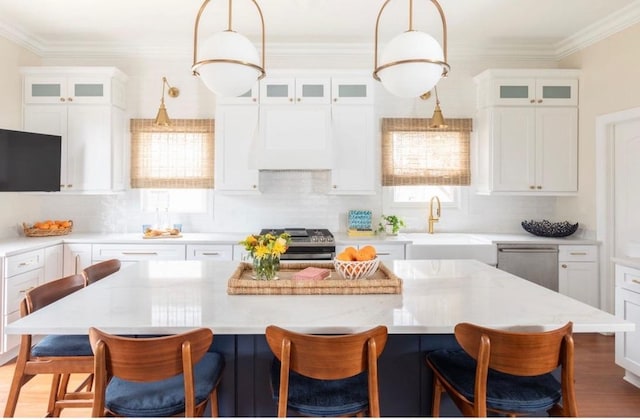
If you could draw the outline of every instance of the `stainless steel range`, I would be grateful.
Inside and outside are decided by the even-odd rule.
[[[288,233],[291,237],[291,241],[287,252],[281,256],[281,260],[297,260],[332,260],[335,256],[336,247],[334,238],[330,231],[325,229],[287,228],[279,229],[262,229],[260,233],[262,235],[268,233],[276,235],[283,233]]]

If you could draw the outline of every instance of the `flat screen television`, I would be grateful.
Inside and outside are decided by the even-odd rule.
[[[7,192],[38,191],[60,191],[61,151],[61,136],[0,129],[0,191]]]

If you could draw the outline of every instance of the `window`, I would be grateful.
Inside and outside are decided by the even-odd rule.
[[[213,138],[214,122],[208,119],[172,120],[172,125],[168,127],[159,127],[154,125],[152,119],[131,119],[131,188],[210,189],[214,187],[214,142]]]
[[[447,119],[448,128],[429,128],[430,119],[406,118],[385,118],[382,122],[382,186],[453,186],[470,185],[470,135],[472,124],[470,119]]]

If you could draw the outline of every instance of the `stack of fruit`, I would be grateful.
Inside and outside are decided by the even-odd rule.
[[[370,277],[377,269],[379,264],[376,248],[370,245],[366,245],[358,250],[353,247],[347,247],[344,251],[337,255],[334,261],[335,270],[345,279],[354,280]]]
[[[45,220],[43,221],[38,221],[30,225],[23,223],[23,229],[26,236],[34,237],[49,236],[54,236],[65,235],[71,232],[74,223],[70,220]]]

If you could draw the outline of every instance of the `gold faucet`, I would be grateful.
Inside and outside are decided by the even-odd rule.
[[[428,232],[432,235],[434,232],[434,223],[439,221],[441,214],[441,205],[440,200],[438,196],[433,196],[430,201],[429,209],[428,228]],[[433,207],[434,199],[437,203],[436,211],[436,215],[434,218],[433,211]]]

